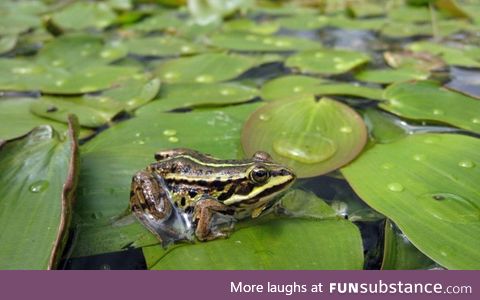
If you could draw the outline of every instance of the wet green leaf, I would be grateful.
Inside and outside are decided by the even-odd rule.
[[[344,29],[363,30],[372,30],[376,31],[381,29],[386,23],[385,19],[381,18],[368,18],[359,20],[350,18],[346,16],[342,15],[337,15],[337,16],[330,18],[328,22],[330,26],[336,27]]]
[[[118,83],[118,86],[103,92],[99,98],[106,97],[113,100],[118,103],[122,103],[124,108],[129,111],[137,108],[147,103],[156,97],[159,92],[161,84],[160,80],[157,78],[151,78],[148,76],[138,77],[134,77]]]
[[[159,13],[161,14],[156,14],[145,19],[128,27],[130,29],[137,31],[145,32],[160,31],[175,31],[176,29],[184,24],[184,21],[169,13]]]
[[[322,16],[311,14],[306,15],[297,15],[286,17],[282,17],[277,19],[276,21],[281,27],[293,30],[307,30],[318,29],[328,25],[329,17],[321,15]]]
[[[80,125],[87,127],[98,127],[108,122],[118,113],[123,110],[123,106],[120,104],[107,98],[83,96],[84,97],[43,97],[36,101],[33,101],[30,106],[30,110],[37,115],[49,119],[66,123],[69,115],[74,113],[78,116]]]
[[[222,29],[225,31],[232,31],[245,32],[255,34],[268,35],[273,34],[278,31],[279,25],[275,22],[270,21],[260,22],[256,22],[250,19],[242,18],[244,19],[237,19],[229,21],[224,23]]]
[[[212,241],[205,243],[181,246],[173,249],[166,255],[159,246],[145,247],[143,251],[147,262],[147,267],[151,269],[362,269],[363,259],[361,240],[356,226],[347,221],[339,220],[274,219],[262,221],[250,227],[238,229],[229,239]]]
[[[75,94],[93,92],[109,88],[118,82],[137,74],[138,69],[134,67],[106,66],[89,66],[77,71],[69,71],[61,67],[47,66],[27,60],[19,59],[0,59],[0,90],[27,91],[41,91],[46,93],[61,94]]]
[[[242,144],[247,155],[251,155],[258,150],[267,151],[278,161],[292,167],[299,177],[311,177],[327,173],[340,167],[356,157],[365,144],[367,136],[365,124],[355,111],[342,103],[326,98],[316,101],[310,96],[303,96],[299,99],[276,101],[264,106],[251,115],[244,127],[242,134]]]
[[[323,49],[319,50],[302,52],[293,55],[288,58],[285,63],[289,68],[297,68],[304,73],[327,74],[339,74],[347,72],[354,68],[367,62],[370,60],[369,55],[359,52],[336,49]]]
[[[245,72],[256,64],[259,60],[248,57],[239,55],[220,53],[207,53],[194,56],[175,59],[167,61],[159,66],[155,71],[160,77],[164,81],[169,83],[186,82],[209,83],[223,81],[234,78]]]
[[[449,269],[480,269],[480,240],[475,238],[480,234],[480,195],[477,188],[480,177],[478,170],[480,156],[477,150],[480,146],[480,141],[476,138],[451,134],[416,134],[389,144],[377,144],[341,171],[358,195],[373,208],[393,220],[416,247],[439,264]]]
[[[36,28],[41,25],[40,18],[37,14],[41,12],[45,9],[45,5],[39,1],[25,1],[19,2],[3,1],[0,4],[0,11],[2,12],[2,16],[0,19],[0,35],[16,35],[27,31],[32,28]]]
[[[93,2],[75,2],[67,7],[52,15],[53,21],[60,27],[64,29],[80,30],[89,28],[102,29],[112,24],[116,17],[116,15],[112,9],[105,3]]]
[[[421,71],[414,68],[402,67],[404,68],[390,69],[369,69],[363,70],[359,72],[355,75],[356,79],[361,81],[386,84],[389,83],[406,81],[415,79],[420,80],[427,79],[430,74],[428,71]]]
[[[67,137],[61,136],[48,126],[42,126],[36,128],[27,135],[19,139],[10,141],[0,147],[0,191],[2,195],[0,202],[2,209],[0,213],[0,255],[2,259],[0,263],[0,269],[50,269],[55,267],[61,256],[67,237],[76,178],[76,134],[71,131]]]
[[[431,22],[431,15],[429,9],[426,7],[402,6],[390,10],[388,14],[389,19],[396,21],[407,23],[426,22]]]
[[[388,219],[385,225],[384,251],[382,265],[382,270],[402,270],[423,269],[435,266],[435,263],[416,248],[400,230]]]
[[[415,51],[425,51],[439,56],[447,63],[453,65],[469,67],[480,67],[480,61],[477,55],[475,58],[475,51],[478,51],[478,47],[472,46],[463,46],[455,47],[436,43],[427,41],[422,42],[418,42],[407,45],[408,49]]]
[[[389,143],[405,137],[408,133],[408,130],[400,125],[400,121],[393,118],[392,116],[378,110],[369,108],[363,114],[365,122],[369,128],[369,132],[373,140],[377,143]]]
[[[120,44],[116,43],[105,43],[101,38],[89,35],[65,35],[57,38],[46,44],[39,52],[37,56],[36,62],[45,66],[60,67],[70,70],[77,69],[83,69],[88,66],[103,65],[119,59],[127,55],[127,49]]]
[[[219,83],[209,84],[188,83],[184,84],[174,84],[166,86],[162,91],[159,99],[144,109],[141,109],[136,113],[141,114],[143,110],[155,110],[159,112],[165,112],[173,109],[184,108],[202,107],[223,106],[244,102],[254,99],[258,94],[257,89],[234,83]]]
[[[270,36],[240,33],[230,32],[228,33],[219,33],[211,36],[211,45],[222,48],[240,51],[249,51],[270,52],[287,51],[308,50],[321,48],[322,45],[318,42],[306,39],[287,36]]]
[[[308,76],[300,75],[288,75],[286,76],[279,77],[265,83],[262,87],[261,94],[262,98],[266,100],[271,100],[286,99],[290,97],[297,96],[300,94],[314,94],[317,87],[321,84],[326,81],[325,79]]]
[[[6,36],[0,36],[0,54],[2,54],[9,51],[13,49],[17,43],[17,36],[15,35],[8,35]]]
[[[67,125],[51,120],[38,117],[30,112],[30,105],[38,100],[31,98],[12,98],[10,99],[0,99],[0,141],[12,139],[26,134],[34,128],[40,125],[48,125],[53,127],[57,132],[64,133],[67,129]],[[80,138],[90,135],[92,131],[86,130],[80,130]]]
[[[381,103],[380,107],[388,111],[407,118],[422,120],[430,120],[450,124],[461,128],[479,133],[480,131],[480,102],[468,96],[443,88],[437,83],[429,81],[421,81],[417,82],[407,82],[394,84],[388,87],[385,91],[384,97],[387,101]]]
[[[205,49],[201,45],[184,40],[179,38],[171,37],[143,37],[141,38],[133,38],[125,41],[125,44],[129,52],[137,55],[148,56],[166,56],[189,55],[201,52]]]
[[[233,14],[237,11],[245,11],[249,8],[253,6],[254,3],[253,0],[241,0],[219,1],[212,1],[190,0],[187,5],[190,14],[195,22],[200,25],[206,25],[214,23],[220,23],[223,19],[223,18]]]
[[[297,75],[288,75],[271,80],[262,86],[262,98],[268,100],[274,100],[285,99],[297,96],[300,94],[313,94],[317,96],[326,95],[342,95],[374,99],[382,99],[383,91],[379,89],[347,83],[343,83],[323,80],[325,79],[307,76]]]

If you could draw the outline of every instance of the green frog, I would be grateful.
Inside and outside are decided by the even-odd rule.
[[[267,152],[256,152],[251,159],[241,160],[223,160],[189,149],[178,148],[157,152],[155,156],[156,161],[134,175],[131,183],[130,209],[139,221],[160,239],[164,247],[172,243],[184,240],[193,241],[195,236],[200,242],[228,236],[232,232],[236,221],[251,217],[256,218],[264,211],[272,206],[277,195],[288,188],[294,181],[296,176],[289,168],[274,162]]]

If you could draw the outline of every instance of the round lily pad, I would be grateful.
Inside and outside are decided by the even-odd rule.
[[[207,53],[190,57],[186,57],[170,60],[160,65],[155,71],[160,77],[164,81],[169,83],[186,82],[209,83],[223,81],[234,78],[238,76],[255,65],[257,60],[245,56],[221,53]]]
[[[340,167],[347,163],[357,156],[365,145],[367,137],[366,127],[360,116],[352,109],[346,105],[328,98],[323,98],[317,101],[311,96],[302,96],[302,98],[285,101],[278,101],[267,104],[253,113],[245,124],[242,133],[242,145],[247,155],[252,155],[255,151],[262,150],[271,154],[273,158],[293,168],[299,177],[311,177],[327,173]]]
[[[269,35],[274,33],[278,31],[279,26],[276,22],[268,21],[258,23],[250,19],[244,18],[242,19],[237,19],[224,23],[222,27],[224,31],[243,32],[264,35]]]
[[[17,36],[15,35],[8,35],[4,36],[0,36],[0,54],[7,52],[13,49],[17,43]]]
[[[384,97],[387,101],[381,102],[380,107],[395,114],[412,119],[437,121],[453,125],[468,130],[475,132],[480,133],[480,102],[473,98],[444,88],[437,83],[432,81],[418,81],[393,84],[385,90]]]
[[[293,68],[297,68],[304,73],[325,74],[339,74],[347,72],[356,67],[369,61],[370,57],[366,54],[359,52],[335,49],[320,49],[322,50],[309,51],[298,53],[289,57],[285,62],[286,66]]]

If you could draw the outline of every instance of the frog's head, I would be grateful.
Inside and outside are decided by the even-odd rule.
[[[226,205],[249,209],[251,212],[252,217],[256,217],[267,207],[271,204],[276,195],[284,191],[295,181],[296,177],[292,170],[283,165],[274,162],[268,153],[264,152],[256,152],[251,159],[249,164],[244,165],[243,180],[237,182],[236,186],[231,188],[229,198],[222,202]]]

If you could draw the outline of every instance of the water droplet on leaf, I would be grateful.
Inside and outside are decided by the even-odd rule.
[[[168,138],[168,141],[172,143],[176,143],[180,140],[176,137],[174,136],[172,136]]]
[[[273,146],[274,151],[282,156],[296,160],[303,163],[316,163],[324,161],[328,159],[334,155],[337,149],[335,142],[317,133],[305,133],[298,135],[299,134],[292,135],[286,138],[282,138],[274,141]]]
[[[176,130],[172,129],[165,129],[163,132],[164,135],[167,136],[172,136],[176,135],[177,131],[176,133]]]
[[[458,164],[460,167],[467,168],[472,168],[476,165],[475,164],[473,161],[469,160],[463,160],[458,163]]]
[[[39,180],[41,181],[37,181],[30,185],[29,190],[29,191],[33,193],[37,193],[45,191],[48,187],[49,186],[49,182],[45,180]]]
[[[390,191],[397,192],[401,192],[405,189],[404,188],[400,183],[393,182],[395,183],[389,183],[388,186],[387,186]]]

